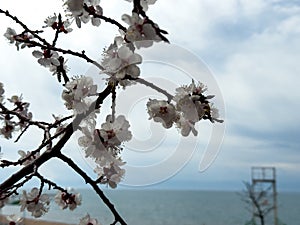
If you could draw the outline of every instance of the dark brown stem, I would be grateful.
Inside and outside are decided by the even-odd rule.
[[[84,9],[91,15],[96,18],[99,18],[105,21],[106,22],[110,23],[117,26],[119,29],[124,31],[125,32],[126,32],[126,28],[120,24],[120,23],[115,20],[105,16],[97,14],[96,12],[91,9],[85,4],[84,5]]]
[[[125,225],[127,224],[119,214],[116,210],[114,206],[99,187],[96,182],[91,179],[88,175],[73,162],[73,160],[64,155],[61,152],[56,156],[64,162],[68,164],[74,171],[82,177],[87,184],[90,184],[95,191],[108,208],[110,209],[113,214],[115,218],[115,223],[116,221],[123,225]]]
[[[60,32],[60,28],[62,24],[61,14],[59,14],[58,17],[58,25],[55,32],[55,36],[53,42],[52,41],[52,46],[55,46],[58,39],[58,36]]]
[[[21,41],[21,40],[18,42],[23,42],[31,45],[35,47],[39,47],[43,49],[47,48],[47,49],[63,53],[63,54],[67,54],[75,56],[81,58],[85,60],[89,63],[91,63],[98,67],[99,69],[104,70],[104,69],[100,64],[88,57],[85,53],[85,51],[80,52],[76,52],[69,49],[70,50],[67,50],[60,48],[52,46],[46,46],[40,43],[35,41],[27,40]]]
[[[58,126],[63,122],[72,118],[74,116],[69,116],[65,117],[61,119],[56,121],[48,127],[50,128],[48,129],[54,128]]]

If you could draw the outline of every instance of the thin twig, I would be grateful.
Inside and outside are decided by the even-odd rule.
[[[105,21],[106,22],[110,23],[117,26],[119,29],[125,32],[126,32],[126,28],[120,24],[120,23],[115,20],[105,16],[97,14],[96,12],[95,14],[95,11],[90,9],[85,3],[84,5],[84,9],[91,15],[96,18],[99,18]]]
[[[39,31],[33,31],[29,29],[26,25],[15,16],[11,15],[8,10],[4,11],[5,10],[0,9],[0,13],[2,13],[6,15],[8,17],[15,21],[17,24],[21,25],[21,26],[24,30],[32,35],[44,44],[44,45],[49,46],[51,45],[46,41],[46,40],[42,38],[38,35],[36,34],[41,32]]]
[[[26,126],[22,131],[14,142],[16,142],[14,143],[18,142],[21,137],[26,131],[30,126],[30,124],[27,124]]]
[[[164,94],[168,99],[168,102],[172,102],[170,101],[172,100],[174,96],[173,96],[170,94],[165,90],[152,83],[141,78],[136,78],[138,79],[133,79],[137,82],[153,89],[159,92],[160,93]]]
[[[49,185],[49,190],[51,186],[52,188],[60,191],[63,192],[68,193],[66,192],[68,191],[63,188],[59,186],[55,183],[43,177],[40,173],[36,172],[34,175],[42,181],[40,182],[43,182]]]

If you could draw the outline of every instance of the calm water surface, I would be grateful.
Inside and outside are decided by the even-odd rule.
[[[125,220],[130,225],[244,225],[246,221],[250,219],[252,215],[245,209],[245,204],[237,193],[233,192],[207,191],[177,191],[155,190],[112,190],[105,192],[109,197]],[[105,206],[99,203],[98,197],[91,191],[81,190],[83,200],[82,205],[72,212],[68,210],[62,211],[52,202],[50,212],[41,219],[78,224],[80,219],[88,212],[92,217],[96,217],[104,225],[112,223],[113,218]],[[287,225],[300,225],[300,193],[282,193],[278,195],[279,209],[279,218]],[[19,208],[15,206],[7,206],[2,211],[3,214],[19,213]],[[25,216],[28,216],[28,212]]]

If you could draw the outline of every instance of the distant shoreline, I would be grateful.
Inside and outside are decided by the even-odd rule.
[[[64,223],[49,221],[35,219],[31,219],[25,218],[24,219],[22,224],[27,225],[71,225],[73,224]],[[0,215],[0,224],[8,224],[8,222],[5,215]]]

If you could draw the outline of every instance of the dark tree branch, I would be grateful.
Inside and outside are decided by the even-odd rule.
[[[17,117],[21,121],[23,121],[29,124],[30,125],[34,125],[41,129],[45,130],[45,126],[49,126],[52,124],[40,121],[33,121],[26,117],[15,111],[13,111],[17,109],[11,110],[7,109],[4,105],[0,103],[0,107],[2,111],[0,111],[0,114],[9,115],[13,115]]]
[[[75,52],[71,50],[66,50],[59,48],[55,47],[56,39],[55,37],[52,45],[44,39],[39,36],[38,33],[40,33],[40,31],[33,31],[31,30],[22,22],[15,16],[11,15],[7,10],[5,11],[1,9],[0,8],[0,13],[2,13],[4,14],[13,20],[18,24],[27,32],[33,35],[33,37],[34,37],[40,41],[41,43],[35,42],[37,41],[25,40],[17,40],[22,43],[27,43],[32,45],[37,47],[41,47],[43,49],[47,49],[52,50],[63,53],[64,54],[68,54],[79,57],[86,60],[89,63],[91,63],[95,65],[100,69],[103,70],[102,66],[95,61],[86,56],[85,52],[83,50],[81,53]]]
[[[22,131],[14,142],[16,142],[14,143],[18,142],[22,135],[26,132],[30,125],[31,124],[27,124],[26,126]]]
[[[84,179],[87,184],[90,184],[95,191],[108,208],[110,209],[114,216],[116,221],[120,222],[122,225],[126,225],[126,223],[116,210],[114,206],[99,187],[96,182],[92,180],[89,176],[74,163],[73,160],[64,155],[61,152],[55,156],[60,159],[64,162],[68,164],[72,169]]]
[[[58,39],[58,36],[60,32],[60,29],[63,23],[61,18],[61,14],[59,14],[58,17],[58,25],[55,32],[55,36],[53,42],[52,41],[52,46],[55,46]]]
[[[15,16],[11,15],[8,10],[4,11],[5,10],[0,9],[0,13],[5,14],[5,15],[13,20],[22,27],[25,31],[26,32],[30,33],[32,35],[44,44],[44,45],[49,46],[51,45],[46,41],[46,40],[42,38],[38,35],[37,34],[37,33],[41,33],[41,31],[33,31],[29,29],[26,25]]]
[[[66,127],[64,131],[64,135],[61,138],[53,148],[47,151],[46,151],[39,157],[31,163],[21,169],[6,180],[2,183],[0,185],[0,196],[2,192],[2,191],[12,186],[24,177],[32,173],[51,158],[56,157],[56,154],[59,154],[61,150],[70,138],[74,132],[78,129],[79,125],[83,119],[96,109],[98,109],[102,103],[105,98],[110,94],[112,88],[112,84],[108,84],[108,85],[104,91],[99,94],[99,96],[95,102],[91,104],[88,111],[86,113],[77,115],[74,119],[72,123],[71,123]],[[47,145],[47,142],[40,145],[44,147]]]
[[[67,193],[67,192],[68,191],[63,188],[59,186],[55,183],[45,178],[40,174],[37,172],[33,175],[35,176],[41,180],[41,182],[43,182],[49,185],[49,191],[51,187],[54,189],[59,190],[59,191]]]
[[[117,26],[119,29],[125,32],[126,32],[126,28],[120,24],[120,23],[115,20],[105,16],[97,14],[95,11],[90,8],[85,4],[84,5],[84,9],[91,15],[96,18],[99,18],[105,21],[106,22],[110,23]]]

